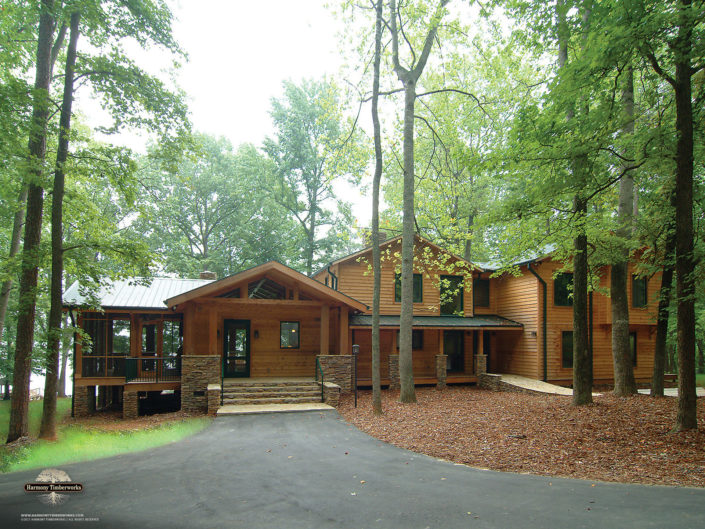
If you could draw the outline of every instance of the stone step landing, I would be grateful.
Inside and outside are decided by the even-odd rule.
[[[223,405],[293,404],[321,403],[321,392],[320,385],[311,379],[294,379],[290,380],[264,379],[225,379],[223,385]]]

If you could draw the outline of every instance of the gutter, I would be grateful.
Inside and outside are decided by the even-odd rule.
[[[547,282],[532,268],[531,261],[527,265],[528,270],[536,277],[542,286],[543,294],[543,307],[542,330],[543,367],[543,382],[547,381]]]

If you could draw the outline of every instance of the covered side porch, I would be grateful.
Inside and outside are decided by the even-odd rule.
[[[522,324],[498,316],[484,315],[473,317],[441,316],[414,316],[412,325],[412,350],[414,382],[418,384],[435,384],[441,386],[450,383],[476,383],[479,375],[487,371],[488,359],[493,355],[497,333],[513,332],[523,332]],[[380,361],[381,383],[393,389],[399,387],[399,315],[382,315],[380,319]],[[372,317],[368,314],[359,314],[350,318],[351,342],[360,346],[357,369],[358,375],[357,386],[370,386],[372,378],[371,351],[371,335]]]

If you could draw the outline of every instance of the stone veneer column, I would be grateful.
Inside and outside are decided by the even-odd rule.
[[[319,355],[318,358],[324,377],[324,383],[330,382],[339,386],[343,392],[350,392],[353,387],[352,376],[353,378],[353,355]]]
[[[182,366],[181,385],[181,410],[191,412],[208,412],[208,401],[207,392],[209,384],[220,384],[221,380],[221,357],[214,355],[185,355],[181,357]]]
[[[209,384],[207,387],[207,411],[209,415],[216,415],[221,403],[221,384]]]
[[[446,388],[447,370],[447,355],[443,354],[439,354],[435,356],[436,360],[436,373],[437,383],[436,388],[440,390]]]
[[[389,389],[394,389],[392,390],[400,389],[399,362],[399,354],[390,354],[388,362],[389,368]]]
[[[96,404],[95,400],[96,396],[96,386],[80,386],[75,388],[76,394],[74,398],[74,417],[85,417],[90,415],[96,411]]]
[[[474,367],[475,375],[479,376],[479,375],[487,373],[487,355],[483,354],[476,354],[474,357],[474,362],[475,360]]]
[[[123,392],[123,419],[136,419],[139,415],[139,393],[135,391],[127,391],[127,390]]]
[[[324,403],[329,405],[336,408],[339,404],[341,389],[339,385],[329,382],[325,382],[323,386],[324,399]]]

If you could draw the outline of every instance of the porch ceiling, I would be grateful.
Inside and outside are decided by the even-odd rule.
[[[471,317],[445,316],[414,316],[412,320],[413,327],[435,328],[482,329],[492,328],[495,329],[522,329],[523,325],[518,322],[494,315],[482,315]],[[371,327],[372,323],[372,316],[367,314],[358,314],[350,317],[350,327]],[[400,316],[396,315],[384,315],[380,317],[380,327],[400,327]]]

